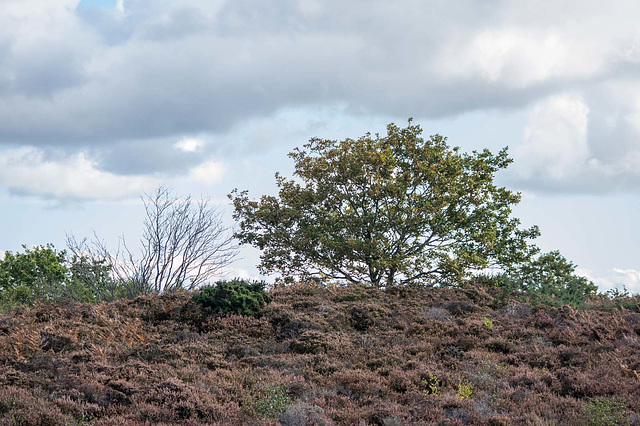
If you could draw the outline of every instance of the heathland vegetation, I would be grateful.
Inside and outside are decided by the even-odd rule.
[[[252,200],[246,191],[233,190],[230,196],[238,226],[235,233],[223,226],[219,212],[207,202],[175,196],[166,186],[143,198],[146,214],[140,248],[131,249],[123,239],[114,251],[98,238],[78,240],[70,234],[66,251],[47,244],[4,254],[0,268],[0,423],[21,425],[264,424],[306,425],[353,424],[399,425],[404,424],[640,424],[640,298],[619,290],[599,295],[593,282],[575,274],[575,265],[557,251],[542,254],[532,242],[540,234],[537,226],[523,229],[510,212],[521,196],[494,183],[494,175],[511,162],[505,149],[494,156],[489,150],[467,154],[449,146],[441,135],[423,139],[421,129],[410,122],[406,129],[390,124],[386,134],[339,141],[316,139],[289,154],[296,166],[292,179],[276,174],[279,195]],[[275,284],[238,280],[210,282],[237,256],[236,240],[262,249],[260,271],[278,275]]]

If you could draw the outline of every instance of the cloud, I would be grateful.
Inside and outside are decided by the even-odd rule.
[[[169,137],[165,138],[139,139],[117,141],[105,146],[96,146],[88,147],[88,151],[101,168],[112,173],[122,175],[142,175],[161,174],[167,176],[175,176],[187,173],[189,169],[215,153],[217,147],[208,145],[203,139],[188,137],[180,138]]]
[[[614,268],[613,271],[622,284],[632,293],[640,293],[640,271],[632,269],[622,269]]]
[[[218,144],[234,145],[229,134],[244,123],[277,117],[280,112],[304,108],[334,109],[348,115],[424,119],[450,117],[478,110],[531,110],[529,127],[523,142],[520,183],[546,190],[603,191],[635,185],[638,157],[634,143],[638,132],[639,104],[640,31],[635,24],[640,4],[629,0],[537,2],[425,2],[414,0],[399,3],[327,0],[220,0],[209,2],[194,0],[120,0],[110,8],[83,8],[77,0],[10,0],[0,3],[0,145],[64,150],[68,158],[80,152],[90,153],[97,170],[127,177],[160,173],[183,174],[197,163],[189,154],[214,155],[214,146],[183,145],[174,162],[170,161],[171,145],[193,135]],[[611,136],[619,137],[618,152],[604,145]],[[633,102],[624,97],[623,86],[630,86]]]
[[[507,88],[524,88],[555,80],[584,79],[598,75],[605,67],[604,58],[601,51],[579,39],[563,34],[560,29],[551,30],[508,28],[483,30],[470,39],[451,41],[442,52],[441,60],[436,62],[441,73],[445,77],[451,76],[462,80],[472,78],[497,84]]]
[[[515,163],[511,171],[511,178],[517,185],[529,189],[560,192],[578,192],[591,193],[636,190],[640,184],[640,127],[636,124],[640,117],[640,87],[627,87],[624,101],[612,98],[613,91],[607,95],[610,103],[615,103],[615,107],[603,108],[599,101],[603,101],[601,90],[591,90],[584,96],[580,94],[565,94],[553,96],[536,105],[529,114],[528,123],[524,130],[523,143],[515,148],[513,152]]]
[[[222,161],[208,158],[184,168],[181,173],[171,175],[164,173],[129,175],[117,174],[101,169],[97,161],[83,152],[69,156],[48,152],[34,147],[0,150],[0,185],[14,193],[38,196],[45,198],[64,200],[114,200],[133,196],[137,197],[162,183],[198,183],[210,185],[220,182],[226,167]]]
[[[532,21],[521,11],[530,8],[527,1],[518,10],[508,3],[496,3],[492,8],[472,2],[434,4],[414,1],[398,4],[353,2],[269,1],[250,0],[209,2],[132,0],[125,3],[126,14],[108,9],[91,10],[92,16],[73,7],[77,2],[42,2],[51,14],[28,14],[37,1],[10,2],[20,15],[18,24],[12,24],[2,37],[14,56],[30,58],[35,65],[52,58],[29,79],[29,66],[19,61],[8,63],[6,73],[19,77],[0,101],[0,141],[25,141],[32,144],[105,143],[117,139],[166,137],[170,135],[225,132],[240,120],[274,114],[278,109],[306,105],[348,105],[352,113],[433,117],[462,113],[482,108],[509,108],[526,106],[565,84],[588,84],[636,58],[633,49],[618,50],[620,45],[633,45],[635,25],[625,26],[636,7],[633,2],[622,3],[612,13],[599,15],[597,7],[570,3],[554,11],[554,22]],[[581,25],[578,18],[584,17],[583,8],[594,15]],[[612,16],[620,22],[612,29],[602,26],[611,22]],[[39,28],[35,35],[19,28]]]
[[[180,149],[185,152],[195,152],[199,150],[203,145],[203,141],[199,139],[191,137],[185,137],[176,143],[176,147]]]
[[[578,268],[576,274],[586,277],[595,283],[598,287],[600,292],[604,292],[616,288],[620,290],[625,288],[632,294],[640,294],[640,270],[613,268],[608,273],[603,276],[596,276],[589,270]]]
[[[47,158],[42,150],[29,147],[0,151],[0,184],[13,192],[18,193],[58,199],[110,199],[131,196],[138,196],[142,193],[151,189],[158,184],[158,180],[144,176],[120,176],[99,170],[94,162],[82,153],[56,160]]]
[[[215,160],[208,160],[191,169],[187,178],[188,180],[209,185],[219,182],[225,170],[225,168],[222,162]]]

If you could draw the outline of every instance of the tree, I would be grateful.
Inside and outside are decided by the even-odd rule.
[[[512,274],[511,279],[517,284],[517,288],[531,296],[537,301],[549,304],[569,304],[580,307],[590,296],[597,294],[597,286],[585,277],[575,275],[576,266],[557,251],[552,251],[541,255],[532,261],[522,265]]]
[[[495,264],[507,267],[530,257],[537,250],[526,241],[539,235],[538,227],[519,229],[520,220],[510,217],[511,207],[520,201],[520,195],[494,184],[494,173],[510,164],[506,148],[494,155],[488,150],[467,154],[448,146],[444,137],[437,135],[423,140],[421,128],[410,121],[405,129],[389,124],[385,136],[367,134],[357,140],[347,139],[339,141],[314,138],[288,155],[295,161],[295,181],[275,173],[280,196],[264,196],[258,201],[249,199],[247,191],[234,190],[229,196],[234,206],[234,218],[240,222],[236,235],[241,243],[254,245],[263,250],[260,267],[263,273],[280,272],[285,279],[336,279],[353,283],[366,282],[376,286],[413,283],[456,282],[471,268],[481,269]]]
[[[72,251],[72,259],[67,261],[69,270],[71,274],[68,282],[67,287],[73,294],[73,298],[77,301],[95,302],[110,301],[114,300],[125,295],[126,289],[121,280],[115,279],[112,273],[113,268],[104,257],[92,257],[80,252],[75,247]]]
[[[8,307],[18,304],[25,304],[32,305],[35,301],[46,302],[62,302],[66,301],[89,302],[98,302],[102,300],[110,300],[115,297],[108,297],[107,290],[112,283],[109,274],[109,268],[105,265],[74,256],[70,260],[65,250],[57,251],[51,243],[44,246],[36,246],[30,249],[23,245],[24,253],[18,253],[6,252],[4,259],[0,260],[0,305]]]
[[[104,260],[109,267],[115,279],[123,284],[130,297],[153,291],[159,292],[170,291],[181,288],[193,289],[219,273],[234,260],[237,254],[237,248],[229,228],[223,225],[220,212],[205,199],[196,202],[191,197],[179,198],[167,187],[159,186],[153,195],[142,196],[146,215],[143,224],[143,235],[141,239],[141,257],[136,257],[130,249],[123,236],[115,252],[110,251],[104,241],[95,236],[91,243],[86,240],[78,241],[72,236],[67,237],[68,248],[76,255],[92,259],[94,262]]]
[[[68,275],[68,269],[66,263],[65,251],[58,252],[53,245],[49,244],[45,246],[37,246],[31,249],[23,245],[24,253],[18,253],[6,252],[4,257],[0,262],[0,293],[4,304],[22,303],[31,304],[37,300],[50,301],[57,299],[63,288]]]

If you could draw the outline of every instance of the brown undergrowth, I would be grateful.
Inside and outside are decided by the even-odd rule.
[[[260,318],[206,317],[186,292],[94,305],[41,305],[31,309],[21,309],[0,317],[0,424],[15,425],[277,424],[292,425],[387,425],[420,424],[527,425],[640,424],[640,314],[635,300],[622,307],[601,301],[586,309],[536,307],[503,300],[488,289],[474,288],[466,290],[407,288],[384,291],[357,286],[325,289],[307,284],[272,290],[273,300]]]

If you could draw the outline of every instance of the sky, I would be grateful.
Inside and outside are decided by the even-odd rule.
[[[247,189],[252,197],[276,193],[274,172],[290,176],[294,166],[286,154],[312,137],[339,139],[384,131],[387,123],[405,124],[410,116],[428,135],[441,134],[466,151],[507,147],[515,162],[496,177],[498,183],[522,194],[522,201],[513,211],[526,227],[537,223],[543,235],[536,242],[544,251],[557,250],[578,266],[578,272],[594,281],[603,290],[618,286],[640,293],[640,227],[637,222],[640,200],[640,3],[632,0],[477,1],[407,0],[402,2],[315,0],[3,0],[0,4],[0,252],[49,242],[63,249],[66,233],[80,238],[96,234],[110,243],[122,235],[135,242],[142,233],[143,208],[139,197],[164,183],[180,194],[210,197],[225,213],[226,224],[233,225],[227,194],[234,188]],[[231,276],[258,277],[259,252],[247,247],[228,271]]]

